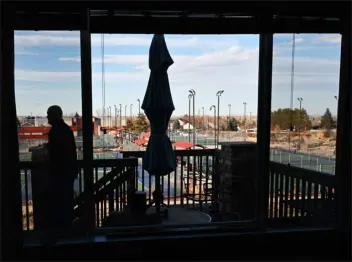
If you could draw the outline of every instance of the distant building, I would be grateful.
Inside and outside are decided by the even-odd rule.
[[[213,129],[214,128],[214,124],[211,122],[207,122],[207,124],[206,124],[208,128]]]
[[[186,130],[193,130],[193,126],[190,122],[189,124],[189,121],[183,118],[178,119],[175,121],[179,121],[179,123],[181,127],[181,129]]]
[[[193,130],[193,128],[194,128],[192,124],[188,123],[184,123],[186,124],[182,125],[182,129],[185,130]]]
[[[82,123],[82,118],[76,111],[76,114],[71,118],[71,122],[70,123],[68,119],[66,120],[64,119],[65,122],[70,126],[71,126],[73,131],[76,136],[83,136]],[[93,134],[97,136],[100,136],[101,123],[101,119],[93,116],[92,121]]]

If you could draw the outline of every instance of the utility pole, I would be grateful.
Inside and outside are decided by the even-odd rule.
[[[125,126],[127,126],[127,105],[125,105]]]
[[[230,128],[231,114],[231,104],[228,104],[229,110],[228,124],[228,128]]]
[[[107,109],[108,113],[108,126],[110,129],[111,115],[111,107],[110,105]]]
[[[336,130],[337,128],[338,120],[338,116],[336,113]],[[338,96],[334,96],[335,100],[338,101]]]
[[[190,93],[188,97],[189,101],[189,107],[188,122],[189,122],[188,125],[188,136],[189,144],[191,140],[190,139],[190,133],[191,117],[191,100],[193,95],[191,94]]]
[[[115,127],[117,127],[117,107],[118,106],[114,105],[115,113]]]
[[[204,107],[202,107],[203,119],[203,129],[205,129],[205,120],[204,111]]]
[[[196,132],[195,121],[195,98],[196,92],[192,89],[190,90],[189,91],[191,95],[192,93],[193,103],[193,149],[195,149],[196,139],[196,135],[195,130]]]
[[[218,98],[218,105],[217,112],[218,110],[217,125],[217,147],[215,148],[218,148],[219,139],[220,127],[220,97],[224,91],[225,90],[221,90],[217,92],[216,95]]]
[[[200,116],[200,110],[198,107],[198,119],[197,124],[198,122],[198,127],[196,128],[200,129],[201,125]]]
[[[213,105],[210,107],[210,110],[211,112],[213,108],[214,110],[214,138],[215,148],[217,147],[216,140],[216,135],[217,137],[216,132],[216,107],[217,106]]]
[[[120,118],[120,127],[122,127],[122,104],[119,104],[120,110],[119,109],[120,112],[120,116],[119,114]]]
[[[299,108],[299,126],[298,130],[299,140],[299,147],[300,149],[301,139],[301,123],[302,119],[301,121],[302,106],[303,98],[300,97],[296,99],[298,100],[300,105]]]
[[[295,58],[295,33],[293,33],[292,44],[292,51],[291,70],[291,80],[290,84],[291,88],[290,93],[291,91],[291,99],[290,103],[291,113],[290,120],[291,124],[290,129],[288,133],[289,151],[291,151],[291,131],[293,131],[293,104],[294,86],[295,68],[295,62],[294,64]]]
[[[245,134],[244,139],[246,142],[246,135],[247,137],[246,130],[246,110],[247,102],[243,102],[244,108],[244,134]]]
[[[137,99],[138,103],[138,114],[140,117],[141,112],[140,114],[140,99]]]

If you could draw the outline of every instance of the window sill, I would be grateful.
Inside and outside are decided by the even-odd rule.
[[[189,260],[196,259],[209,259],[213,255],[215,260],[228,255],[232,255],[232,259],[253,259],[255,260],[265,258],[272,259],[291,260],[299,257],[303,259],[313,259],[313,256],[317,256],[322,259],[330,258],[337,259],[334,255],[338,256],[342,252],[337,252],[341,247],[341,242],[335,232],[332,228],[321,228],[313,227],[311,228],[273,229],[236,232],[195,232],[189,231],[188,233],[150,236],[120,236],[116,235],[108,237],[105,235],[98,235],[90,238],[72,239],[61,241],[56,245],[49,249],[37,244],[31,244],[24,247],[22,259],[63,259],[78,260],[84,257],[93,257],[99,254],[99,259],[155,259],[159,258],[164,259],[171,257],[174,259],[185,259]],[[168,256],[163,258],[164,253]]]

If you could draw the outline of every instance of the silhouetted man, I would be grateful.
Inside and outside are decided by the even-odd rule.
[[[63,114],[62,110],[59,106],[55,105],[48,108],[47,113],[48,122],[52,127],[49,132],[48,147],[49,166],[48,179],[49,205],[48,209],[49,215],[49,219],[48,224],[50,229],[59,229],[57,230],[69,229],[72,223],[73,216],[74,180],[76,179],[78,170],[77,161],[77,157],[75,139],[72,130],[62,119]]]

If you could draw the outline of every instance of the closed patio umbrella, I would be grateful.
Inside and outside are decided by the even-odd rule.
[[[154,35],[149,52],[149,67],[151,71],[147,88],[143,102],[141,107],[144,111],[150,122],[151,130],[151,135],[149,139],[143,163],[145,163],[143,167],[150,175],[155,176],[155,190],[156,196],[160,196],[160,177],[168,174],[176,169],[176,158],[169,138],[167,135],[168,124],[173,111],[175,110],[171,94],[167,72],[167,69],[174,63],[168,51],[165,40],[164,35]],[[160,198],[155,199],[156,211],[159,215],[160,209]]]

